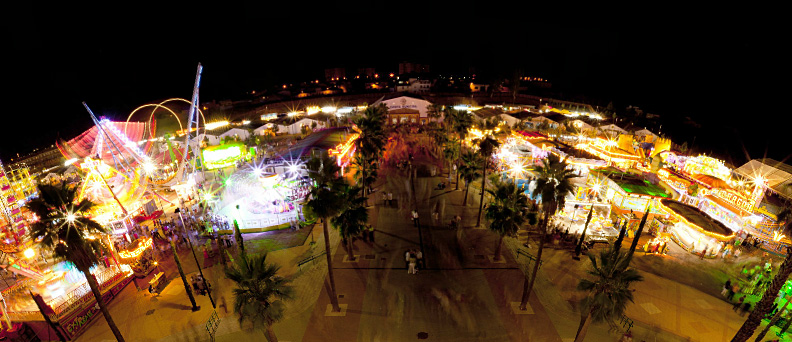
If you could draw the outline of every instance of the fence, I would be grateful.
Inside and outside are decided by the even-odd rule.
[[[519,248],[518,250],[517,248],[517,257],[519,258],[520,255],[522,255],[526,257],[530,260],[536,262],[537,258],[532,255],[523,250],[524,249]],[[540,268],[541,267],[544,261],[540,261],[539,264]]]
[[[322,252],[316,255],[313,255],[302,260],[298,262],[298,268],[302,269],[301,268],[301,266],[312,261],[316,262],[316,258],[317,259],[323,255],[327,253],[326,252]]]

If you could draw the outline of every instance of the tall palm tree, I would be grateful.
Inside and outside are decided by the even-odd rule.
[[[378,174],[377,169],[372,160],[368,159],[363,153],[356,153],[352,163],[355,167],[354,177],[361,190],[358,195],[362,198],[366,198],[366,188],[375,182]]]
[[[528,200],[523,191],[519,189],[513,181],[509,180],[508,181],[496,183],[495,190],[487,190],[494,198],[493,203],[488,206],[486,210],[486,217],[490,222],[489,229],[495,232],[500,236],[495,250],[494,260],[498,262],[501,258],[501,253],[502,241],[504,236],[513,236],[527,220],[530,224],[535,224],[536,218],[529,210]]]
[[[539,175],[536,186],[532,193],[532,197],[536,198],[541,196],[542,200],[542,206],[543,218],[539,227],[540,236],[538,249],[536,259],[530,280],[526,281],[524,288],[520,309],[525,310],[531,292],[536,278],[541,260],[549,222],[559,207],[564,207],[566,196],[573,193],[573,186],[571,180],[576,177],[572,171],[567,169],[567,164],[565,159],[561,160],[553,154],[549,154],[547,158],[543,161],[543,165],[537,168]]]
[[[792,248],[787,248],[787,254],[777,273],[770,284],[765,291],[762,297],[756,304],[752,312],[733,338],[731,342],[742,342],[746,341],[753,335],[755,330],[761,323],[761,321],[770,310],[775,299],[792,272]],[[789,236],[792,232],[788,213],[790,212],[789,208],[785,208],[778,216],[784,223],[782,230],[785,235]]]
[[[466,206],[470,184],[475,180],[482,176],[481,169],[481,165],[483,161],[480,155],[473,151],[468,150],[463,153],[461,157],[461,161],[458,170],[462,178],[465,182],[465,193],[463,203],[463,207]]]
[[[472,114],[466,111],[459,111],[449,107],[448,112],[448,116],[451,120],[451,126],[453,130],[458,136],[458,150],[461,151],[462,149],[462,142],[467,135],[469,130],[473,125],[473,119]],[[457,173],[457,191],[458,189],[459,177],[459,173]]]
[[[500,144],[496,139],[491,136],[486,136],[476,142],[479,147],[479,154],[483,157],[484,161],[482,167],[482,184],[480,200],[480,205],[477,220],[477,228],[481,223],[481,217],[483,209],[484,197],[486,189],[486,174],[490,159],[495,150]]]
[[[588,292],[586,297],[580,302],[581,314],[581,321],[576,335],[575,342],[582,342],[585,337],[590,323],[605,321],[612,324],[614,320],[622,317],[628,303],[633,302],[633,295],[630,285],[635,282],[644,280],[642,276],[634,268],[629,268],[630,260],[628,256],[620,251],[602,250],[599,256],[599,262],[594,255],[588,254],[593,267],[586,273],[595,277],[593,280],[582,278],[577,286],[578,290]]]
[[[368,212],[364,205],[366,199],[360,197],[359,194],[361,191],[360,187],[354,186],[347,186],[342,195],[343,207],[337,217],[331,218],[331,222],[335,228],[339,230],[343,243],[346,248],[349,260],[353,262],[354,258],[352,240],[354,237],[359,236],[368,220]]]
[[[266,262],[266,253],[250,257],[244,255],[239,258],[234,266],[230,267],[225,271],[226,277],[236,283],[236,287],[233,291],[234,297],[234,310],[239,316],[240,325],[246,320],[250,321],[254,327],[264,330],[268,342],[277,342],[278,340],[272,328],[273,324],[283,319],[285,308],[283,300],[292,300],[294,296],[294,288],[289,285],[290,280],[277,275],[280,266]]]
[[[378,106],[368,106],[362,116],[358,116],[353,120],[359,131],[359,136],[355,141],[356,153],[361,155],[363,163],[357,165],[362,168],[362,175],[366,175],[366,177],[361,177],[363,191],[362,194],[364,197],[367,195],[366,191],[376,178],[368,177],[373,173],[366,170],[371,168],[375,161],[379,159],[386,143],[387,139],[384,128],[387,112],[387,108],[383,103]]]
[[[43,185],[38,186],[39,197],[31,200],[26,207],[40,219],[31,225],[30,237],[52,251],[55,258],[71,262],[86,278],[88,284],[106,321],[117,340],[123,342],[124,339],[112,318],[102,297],[98,282],[89,269],[100,263],[98,257],[105,248],[100,244],[102,239],[96,237],[110,233],[107,229],[95,221],[84,216],[96,205],[85,198],[77,202],[76,187],[69,188],[63,182],[61,186]]]
[[[338,176],[339,168],[334,158],[324,155],[320,158],[315,157],[308,161],[306,165],[310,178],[315,182],[315,187],[309,192],[305,206],[309,208],[318,217],[322,218],[325,244],[325,251],[328,268],[328,274],[330,285],[330,290],[329,294],[333,312],[339,312],[340,310],[336,293],[331,256],[328,225],[330,219],[336,216],[343,208],[343,190],[347,185],[345,181]]]

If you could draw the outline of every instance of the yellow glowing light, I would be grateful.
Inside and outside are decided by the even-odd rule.
[[[324,113],[335,113],[337,109],[335,106],[325,106],[321,108],[321,111]]]
[[[35,255],[35,251],[31,248],[29,248],[25,250],[24,253],[23,252],[25,258],[30,259],[34,257]]]
[[[295,111],[290,111],[292,112],[288,112],[287,115],[290,116],[295,116],[299,115],[299,112]]]
[[[774,231],[773,241],[777,242],[784,238],[785,236],[785,235],[777,231],[775,233]]]
[[[320,112],[321,110],[321,108],[317,106],[309,106],[307,107],[306,108],[306,113],[309,115],[315,114]]]
[[[144,252],[147,248],[151,247],[153,243],[153,239],[151,238],[146,238],[135,250],[131,251],[119,251],[119,253],[120,257],[125,259],[129,258],[133,258],[137,257]]]
[[[227,121],[221,121],[217,122],[208,123],[205,125],[205,129],[208,130],[212,130],[223,127],[228,126],[230,123]]]

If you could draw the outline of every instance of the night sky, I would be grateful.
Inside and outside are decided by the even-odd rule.
[[[202,101],[235,97],[247,90],[264,88],[284,82],[323,77],[323,68],[375,66],[378,71],[396,71],[400,60],[428,63],[437,72],[466,72],[473,66],[479,75],[510,77],[518,67],[527,76],[545,77],[567,95],[584,94],[620,106],[633,105],[668,118],[690,117],[705,127],[688,133],[702,149],[728,146],[733,164],[745,161],[744,146],[752,158],[766,155],[781,160],[791,152],[784,139],[790,129],[785,91],[788,68],[786,29],[773,11],[755,13],[741,8],[726,9],[729,13],[691,12],[687,9],[642,9],[631,14],[612,12],[607,18],[592,14],[573,17],[537,13],[531,6],[492,8],[457,1],[451,6],[388,2],[380,4],[348,4],[341,8],[328,4],[319,7],[301,3],[289,8],[265,4],[218,8],[194,7],[144,9],[140,7],[99,8],[68,4],[45,8],[31,7],[6,10],[0,24],[0,59],[3,70],[0,85],[4,123],[0,130],[0,157],[5,158],[53,143],[57,137],[71,138],[92,125],[80,102],[86,101],[97,114],[121,120],[136,106],[168,97],[190,97],[196,64],[200,61],[205,66],[201,92]]]

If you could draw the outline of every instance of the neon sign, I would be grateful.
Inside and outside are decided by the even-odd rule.
[[[141,254],[148,248],[152,246],[153,242],[153,238],[146,238],[135,250],[129,251],[119,251],[119,254],[121,258],[125,259],[138,257]]]
[[[242,145],[236,144],[232,145],[224,145],[208,148],[203,151],[203,160],[206,168],[210,170],[230,166],[237,162],[244,154],[244,149]]]

